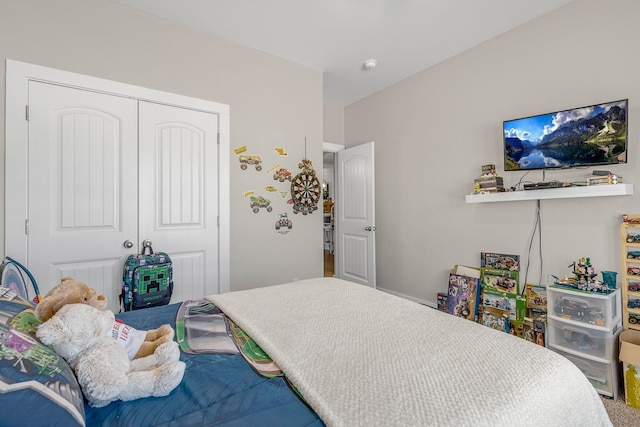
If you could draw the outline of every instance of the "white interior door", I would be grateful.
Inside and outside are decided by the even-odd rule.
[[[137,199],[138,147],[137,102],[131,99],[32,81],[29,85],[28,195],[28,267],[37,279],[43,294],[59,282],[60,277],[73,276],[86,282],[108,297],[110,309],[117,308],[124,259],[132,252],[122,244],[127,240],[137,241],[138,218]]]
[[[174,290],[172,300],[181,301],[219,292],[218,273],[218,229],[217,225],[218,201],[218,157],[217,146],[218,124],[217,115],[149,102],[140,102],[140,148],[139,201],[140,205],[139,242],[151,239],[154,250],[168,252],[173,262]]]
[[[335,259],[336,277],[376,288],[375,241],[375,233],[374,142],[364,144],[337,152],[336,171],[337,182],[336,189],[337,196],[336,209],[336,234]]]

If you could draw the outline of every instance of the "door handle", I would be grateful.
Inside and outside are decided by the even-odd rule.
[[[374,226],[367,226],[366,228],[365,226],[365,231],[376,231],[376,227]]]
[[[124,240],[123,246],[128,249],[132,248],[134,245],[134,243],[130,240],[126,240],[125,242]]]

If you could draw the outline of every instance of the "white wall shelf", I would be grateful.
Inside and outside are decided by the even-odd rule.
[[[576,198],[633,195],[634,192],[632,184],[624,183],[619,184],[582,186],[533,190],[529,190],[484,194],[471,194],[465,196],[465,203],[471,203],[506,202],[511,201],[534,200],[555,199]]]

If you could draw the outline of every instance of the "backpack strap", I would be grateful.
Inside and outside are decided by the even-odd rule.
[[[145,240],[142,242],[142,246],[143,248],[141,254],[143,255],[147,254],[147,248],[149,252],[148,255],[153,255],[152,243],[151,240]]]

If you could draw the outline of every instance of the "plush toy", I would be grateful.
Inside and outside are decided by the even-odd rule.
[[[85,397],[91,406],[102,407],[116,400],[128,401],[151,396],[157,397],[168,395],[182,380],[185,368],[184,362],[179,361],[179,351],[178,344],[172,341],[159,346],[153,355],[133,360],[129,360],[125,349],[108,335],[114,321],[114,313],[109,310],[102,311],[86,304],[70,304],[63,307],[47,321],[38,326],[36,336],[45,344],[50,346],[72,367]]]
[[[101,310],[106,308],[107,298],[103,295],[98,293],[91,287],[87,284],[77,280],[72,277],[63,277],[60,283],[50,290],[42,299],[36,307],[35,312],[36,316],[41,322],[45,322],[50,318],[65,305],[75,303],[81,303],[90,305]]]
[[[35,315],[41,322],[45,322],[57,313],[65,305],[77,303],[86,304],[101,310],[106,309],[107,299],[103,294],[98,294],[95,289],[83,282],[76,280],[72,277],[63,277],[61,282],[49,291],[35,308]],[[153,330],[139,331],[120,322],[116,321],[110,334],[126,348],[130,359],[135,359],[148,356],[154,353],[160,345],[172,341],[175,333],[173,328],[167,324]]]

